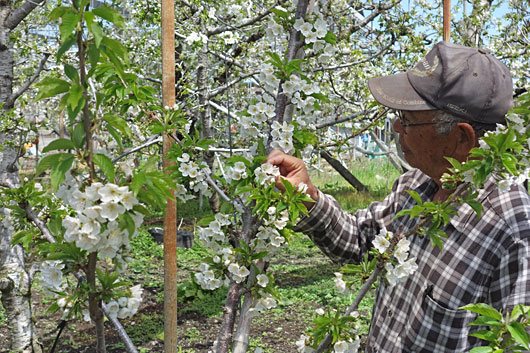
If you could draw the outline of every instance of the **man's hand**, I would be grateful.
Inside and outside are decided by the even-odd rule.
[[[268,157],[267,162],[279,167],[281,176],[290,182],[293,186],[298,187],[302,182],[308,186],[307,193],[313,200],[318,201],[318,190],[311,182],[305,163],[301,160],[295,157],[286,154],[279,150],[273,150]],[[277,179],[276,185],[280,190],[284,190],[281,180]],[[315,204],[313,203],[307,203],[306,206],[309,209]]]

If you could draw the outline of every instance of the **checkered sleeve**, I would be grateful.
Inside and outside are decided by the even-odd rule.
[[[506,223],[506,235],[503,240],[498,263],[494,270],[490,286],[490,299],[493,306],[503,310],[511,310],[515,305],[520,304],[530,305],[530,204],[526,190],[514,187],[509,193],[498,193],[492,197],[495,210],[500,217],[501,214]]]
[[[321,250],[333,260],[340,262],[357,262],[361,261],[363,254],[371,247],[371,243],[375,236],[385,224],[389,224],[393,213],[394,201],[394,193],[390,194],[384,201],[372,203],[367,209],[359,210],[353,214],[349,214],[342,210],[334,198],[319,191],[319,198],[307,217],[303,218],[298,224],[295,230],[307,234]]]
[[[495,270],[490,289],[491,302],[497,307],[503,310],[511,310],[515,305],[520,304],[530,305],[530,245],[528,239],[523,240],[519,239],[512,244],[503,254],[500,260],[499,267]]]

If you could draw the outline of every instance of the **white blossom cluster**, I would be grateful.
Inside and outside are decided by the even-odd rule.
[[[311,95],[322,92],[317,82],[310,82],[300,78],[297,74],[292,74],[282,85],[282,91],[290,98],[290,102],[301,112],[295,118],[296,122],[301,126],[313,126],[320,112],[315,109],[315,105],[318,100]]]
[[[307,343],[309,339],[309,336],[305,335],[301,335],[299,339],[299,340],[296,341],[295,344],[299,353],[314,353],[315,351],[315,349],[309,346],[307,346]]]
[[[318,17],[314,23],[307,22],[302,18],[296,19],[293,27],[297,30],[301,32],[305,39],[305,43],[313,43],[320,39],[325,37],[328,31],[328,26],[326,21],[322,17]]]
[[[62,224],[65,229],[64,238],[66,242],[75,242],[76,246],[90,252],[98,251],[101,257],[114,258],[122,246],[129,248],[129,237],[137,233],[129,234],[128,230],[121,229],[117,218],[127,212],[134,221],[136,230],[143,222],[143,215],[133,210],[134,206],[139,203],[127,186],[119,186],[112,183],[103,184],[96,181],[82,191],[78,189],[74,190],[69,198],[70,205],[76,212],[75,217],[69,216],[64,218]]]
[[[255,177],[255,181],[260,185],[270,185],[275,183],[276,178],[280,176],[280,172],[278,167],[273,165],[269,163],[265,163],[258,167],[254,170]]]
[[[388,261],[385,265],[386,274],[385,276],[390,286],[391,287],[405,280],[409,276],[416,271],[418,267],[415,261],[416,257],[412,257],[408,260],[410,248],[410,240],[403,238],[399,240],[393,253],[393,257],[397,260],[397,265],[394,265]],[[387,250],[390,245],[390,239],[393,237],[393,233],[383,228],[380,232],[374,239],[372,243],[379,253],[383,254]]]
[[[272,148],[283,150],[282,151],[287,154],[292,154],[294,151],[294,147],[292,137],[293,137],[294,127],[293,125],[286,122],[281,123],[274,121],[272,125],[272,130],[271,134],[274,140],[270,143]]]
[[[138,310],[142,301],[142,294],[143,290],[139,284],[130,288],[131,293],[131,297],[121,297],[116,300],[112,300],[105,304],[110,317],[115,318],[124,319],[132,317]]]
[[[261,291],[258,291],[257,297],[259,298],[256,302],[255,306],[249,309],[249,313],[251,316],[255,316],[262,312],[275,308],[278,304],[277,301],[270,293],[260,290]]]
[[[225,174],[225,178],[228,183],[239,180],[246,179],[248,175],[247,176],[247,171],[245,163],[238,161],[232,166],[228,168],[226,173]]]
[[[231,246],[222,228],[222,227],[232,224],[228,215],[217,213],[214,220],[210,222],[208,227],[198,227],[198,238],[204,242],[205,246],[214,252],[213,262],[225,266],[233,276],[234,280],[239,279],[248,275],[235,261],[235,257]],[[226,282],[227,277],[217,276],[208,263],[202,263],[199,268],[199,272],[195,273],[195,280],[204,290],[213,290],[218,288]]]
[[[275,117],[275,102],[274,98],[264,95],[258,95],[258,99],[248,106],[247,111],[248,115],[244,115],[240,117],[240,124],[241,126],[240,133],[243,138],[249,138],[253,140],[257,137],[264,136],[265,124],[269,119]],[[274,69],[270,64],[264,63],[259,68],[260,72],[259,77],[260,83],[269,90],[273,90],[277,89],[279,81],[274,75]]]
[[[334,273],[335,277],[334,281],[336,290],[340,293],[343,294],[345,294],[349,292],[349,290],[346,283],[343,279],[343,274],[339,272],[336,272]]]
[[[283,27],[271,18],[267,23],[265,28],[265,32],[267,40],[267,41],[271,46],[278,42],[284,42],[283,38],[286,38],[286,32]]]
[[[268,259],[277,252],[280,248],[286,241],[284,237],[280,235],[279,231],[276,228],[260,226],[257,233],[255,238],[251,241],[251,246],[255,252],[267,251],[267,255],[264,259]]]
[[[276,207],[272,206],[268,208],[267,212],[268,218],[263,220],[265,221],[264,222],[265,226],[273,225],[276,229],[281,230],[285,228],[288,222],[289,218],[289,213],[287,209],[280,212],[277,211]]]
[[[351,340],[351,339],[347,341],[341,340],[337,341],[334,345],[334,353],[357,353],[360,347],[360,341],[359,339]]]
[[[306,44],[312,44],[312,47],[307,50],[310,53],[318,54],[316,57],[318,61],[323,64],[329,62],[336,55],[336,48],[331,44],[322,39],[325,38],[328,32],[328,25],[324,18],[320,15],[313,23],[304,21],[304,19],[297,19],[295,22],[293,27],[301,32],[305,39],[304,40]]]
[[[182,174],[183,177],[187,177],[191,179],[189,183],[189,190],[195,192],[207,197],[211,197],[212,193],[206,180],[206,176],[210,174],[211,172],[210,168],[203,162],[199,164],[192,160],[191,159],[189,153],[183,153],[182,156],[177,158],[177,160],[179,163],[178,169]],[[191,197],[182,191],[182,187],[177,193],[177,196],[184,201],[189,199],[193,197]]]
[[[208,37],[205,35],[199,32],[192,32],[186,37],[185,41],[188,45],[192,45],[196,43],[197,42],[201,42],[202,44],[206,44],[208,41]]]
[[[60,261],[43,261],[41,265],[41,272],[43,287],[48,290],[54,292],[59,291],[63,289],[63,275],[62,271],[65,265]]]
[[[215,272],[209,268],[211,267],[206,263],[202,263],[199,267],[199,272],[195,273],[195,278],[196,282],[200,285],[202,289],[209,290],[214,290],[222,286],[224,282],[220,278],[216,277]]]

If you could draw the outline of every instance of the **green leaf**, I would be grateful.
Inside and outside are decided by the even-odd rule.
[[[108,133],[111,135],[118,144],[120,148],[123,148],[122,136],[121,135],[115,128],[109,125],[107,128]]]
[[[61,18],[61,22],[59,26],[59,27],[61,42],[63,42],[68,39],[68,38],[74,34],[80,19],[78,14],[71,12],[69,12],[64,14]]]
[[[503,153],[501,156],[502,163],[509,173],[513,175],[517,175],[517,160],[515,156],[510,153]]]
[[[78,72],[75,67],[69,64],[65,64],[64,67],[64,71],[66,75],[71,81],[75,82],[79,82],[79,76]]]
[[[324,41],[330,44],[336,44],[337,40],[337,36],[333,33],[334,32],[328,31],[324,38]]]
[[[84,101],[83,96],[83,88],[80,84],[76,84],[71,86],[68,97],[67,102],[71,109],[75,109]]]
[[[468,352],[471,353],[488,353],[493,352],[493,348],[486,346],[484,347],[477,347],[473,348]]]
[[[512,337],[517,343],[522,345],[526,350],[530,349],[529,342],[530,344],[530,337],[525,328],[523,324],[519,322],[511,322],[507,327],[507,328],[510,333]]]
[[[489,342],[495,342],[497,338],[497,337],[496,333],[490,330],[481,330],[469,334],[469,336],[475,337]]]
[[[56,57],[58,61],[72,46],[76,43],[76,39],[74,35],[71,36],[65,39],[59,48],[56,54]]]
[[[462,307],[460,307],[460,309],[469,311],[500,321],[502,320],[502,315],[498,310],[487,304],[483,303],[479,303],[475,304],[469,304]]]
[[[72,140],[76,148],[81,148],[84,146],[85,132],[84,127],[82,123],[79,123],[75,125],[75,126],[72,133]]]
[[[98,62],[100,56],[100,52],[96,46],[95,43],[90,43],[87,50],[88,54],[88,59],[90,64],[94,67],[95,67]]]
[[[12,240],[12,245],[19,244],[27,251],[31,250],[30,249],[30,245],[33,239],[33,232],[32,232],[28,230],[21,230],[14,234]]]
[[[422,205],[423,203],[423,201],[421,197],[416,191],[412,190],[407,190],[407,193],[416,201],[418,205]]]
[[[135,232],[136,228],[134,220],[130,214],[131,213],[127,212],[123,214],[123,218],[125,225],[124,223],[124,228],[128,230],[129,236],[133,236],[134,232]]]
[[[124,22],[123,18],[117,10],[106,5],[102,5],[92,10],[93,13],[97,16],[105,20],[114,24],[118,27],[121,28],[124,26]]]
[[[88,26],[90,32],[93,34],[96,47],[99,48],[105,36],[101,27],[97,22],[93,22],[90,26]]]
[[[107,114],[104,116],[104,120],[111,126],[119,131],[124,135],[128,137],[132,136],[132,132],[129,126],[125,120],[120,117],[117,116],[112,114]]]
[[[109,181],[113,181],[115,177],[115,171],[113,163],[111,159],[110,158],[103,154],[95,154],[93,158],[94,162],[101,170],[105,175]]]
[[[274,8],[270,11],[279,17],[287,20],[288,19],[289,19],[290,13],[276,8]]]
[[[285,70],[288,76],[290,76],[293,72],[300,73],[302,72],[301,65],[302,64],[304,60],[302,59],[294,59],[290,61],[285,65]]]
[[[37,96],[37,100],[52,97],[62,93],[68,92],[70,88],[70,83],[64,80],[58,78],[52,77],[47,77],[42,80],[36,85],[40,91]]]
[[[269,62],[275,67],[279,69],[283,70],[284,63],[278,54],[273,52],[267,52],[266,54],[268,55],[270,59]]]
[[[477,215],[479,217],[480,217],[482,210],[482,205],[479,201],[471,199],[467,200],[466,201],[466,202],[474,211]]]
[[[64,181],[65,175],[70,169],[75,158],[73,155],[69,154],[67,157],[58,164],[56,166],[52,167],[52,171],[50,176],[52,189],[57,190],[60,184]]]
[[[309,96],[311,96],[321,101],[326,103],[330,102],[330,100],[325,94],[319,93],[313,93]]]
[[[109,54],[109,51],[105,51],[105,52],[108,56],[110,53],[116,54],[115,55],[122,60],[124,60],[127,53],[127,51],[125,47],[118,41],[114,39],[108,37],[104,37],[102,40],[102,44],[106,47],[105,48],[110,50],[111,51]],[[109,56],[109,59],[113,60]]]
[[[63,161],[69,158],[73,158],[73,155],[69,153],[57,153],[50,155],[46,156],[39,161],[39,163],[36,168],[35,175],[39,175],[45,171],[45,170],[50,169],[55,166],[59,164]]]
[[[68,139],[63,138],[59,138],[59,139],[54,140],[47,145],[47,146],[43,148],[42,152],[45,153],[55,150],[68,150],[75,149],[76,147],[72,141]]]
[[[61,17],[66,13],[68,12],[72,12],[72,11],[71,7],[64,6],[60,6],[55,8],[50,12],[50,13],[48,17],[53,21],[56,20]]]

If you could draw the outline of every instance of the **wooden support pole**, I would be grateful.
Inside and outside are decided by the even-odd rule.
[[[175,198],[173,195],[167,203],[164,220],[164,237],[163,241],[164,249],[164,353],[177,353],[177,235],[177,228],[176,219],[177,211]],[[175,104],[175,41],[174,37],[175,29],[175,15],[174,0],[162,0],[161,7],[162,47],[162,97],[164,106],[173,107]],[[166,133],[163,137],[163,165],[166,172],[173,162],[168,159],[168,153],[171,147],[172,141]]]
[[[443,0],[443,40],[446,42],[450,42],[450,30],[451,10],[450,12],[451,5],[451,1],[449,0]]]

